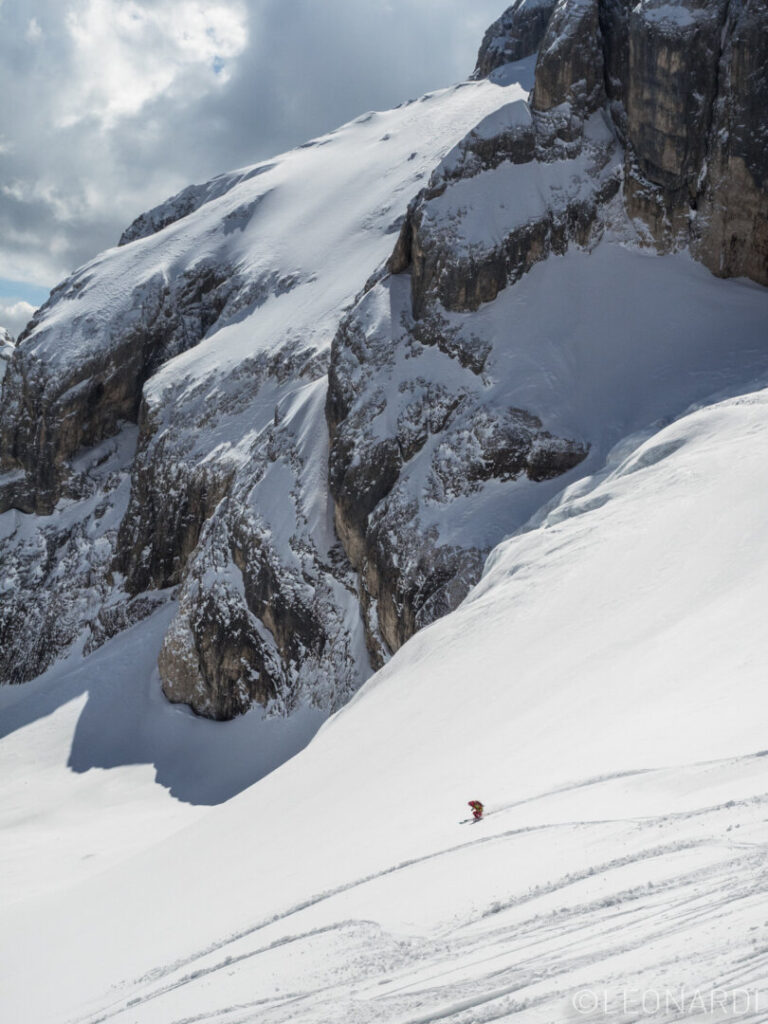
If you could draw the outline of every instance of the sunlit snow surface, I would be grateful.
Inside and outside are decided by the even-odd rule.
[[[532,409],[555,431],[590,437],[592,453],[576,472],[537,491],[522,488],[493,524],[474,522],[468,505],[464,525],[483,536],[537,513],[528,527],[495,548],[480,584],[459,610],[415,636],[297,756],[242,793],[244,785],[302,747],[318,723],[306,715],[263,731],[259,711],[229,725],[202,721],[162,700],[154,664],[171,605],[82,661],[77,654],[28,687],[0,690],[0,1021],[24,1024],[192,1024],[313,1024],[637,1021],[648,991],[672,1002],[652,1019],[727,1019],[700,1010],[715,989],[757,1023],[768,1013],[768,775],[765,679],[767,583],[768,393],[760,390],[768,365],[768,293],[749,283],[716,281],[686,256],[654,258],[606,241],[596,252],[551,259],[467,320],[467,328],[509,339],[489,374],[489,386],[508,388],[510,404]],[[279,297],[266,303],[263,335],[236,323],[168,365],[151,386],[150,399],[237,362],[248,345],[266,343]],[[321,347],[341,292],[323,297],[318,284],[303,313],[318,314],[313,343]],[[125,249],[128,272],[142,247],[171,261],[181,225]],[[327,287],[352,270],[353,255],[327,240]],[[319,423],[323,404],[312,390],[291,413]],[[484,800],[487,819],[469,825],[466,801]],[[290,269],[303,257],[292,225]],[[383,258],[386,249],[377,233],[369,257]],[[390,144],[372,131],[370,146]]]
[[[457,612],[417,635],[294,760],[225,805],[193,816],[173,837],[155,827],[159,791],[141,769],[78,778],[88,814],[79,819],[73,783],[62,777],[71,713],[29,724],[14,751],[16,771],[30,781],[26,799],[36,806],[54,785],[68,803],[48,808],[5,871],[35,864],[35,846],[90,849],[110,793],[136,804],[128,859],[101,874],[52,867],[56,891],[23,899],[3,912],[3,1019],[31,1021],[232,1021],[381,1022],[605,1019],[576,1013],[571,1000],[584,988],[617,1000],[626,988],[744,988],[768,1001],[765,852],[768,847],[768,760],[757,755],[764,748],[766,564],[768,549],[763,510],[768,484],[768,392],[756,392],[692,412],[638,445],[624,444],[601,477],[562,497],[541,525],[506,542],[493,554],[484,580]],[[489,816],[479,825],[459,824],[472,797],[485,800]],[[21,821],[4,833],[26,835]]]

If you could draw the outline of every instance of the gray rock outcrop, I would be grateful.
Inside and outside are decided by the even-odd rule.
[[[492,72],[506,64],[518,61],[536,52],[540,46],[557,0],[516,0],[486,32],[478,54],[474,78],[484,78],[489,76]]]
[[[539,482],[556,478],[577,466],[588,454],[586,442],[552,436],[534,413],[508,406],[503,385],[495,382],[493,364],[503,340],[468,338],[448,318],[435,312],[429,322],[412,320],[407,293],[400,281],[389,279],[370,291],[341,325],[333,346],[326,411],[331,439],[329,478],[334,501],[336,530],[352,565],[360,576],[360,592],[368,645],[377,666],[419,630],[456,607],[479,577],[490,546],[483,529],[461,524],[469,502],[480,524],[500,485],[514,486],[519,479]]]
[[[541,36],[530,108],[497,113],[473,130],[434,174],[429,185],[411,206],[389,266],[392,273],[411,271],[414,315],[424,315],[433,295],[449,310],[474,310],[551,253],[562,253],[571,243],[588,248],[600,235],[607,206],[621,189],[623,208],[650,244],[664,252],[687,246],[711,271],[722,276],[743,275],[767,284],[768,158],[766,149],[768,86],[765,58],[768,10],[752,0],[642,0],[570,0],[556,5]],[[463,181],[485,173],[484,191],[498,196],[497,225],[511,224],[502,243],[491,246],[472,232]],[[549,201],[527,210],[524,196],[518,200],[518,225],[500,211],[509,197],[529,187],[523,173],[512,174],[510,166],[537,163],[537,186],[547,188],[547,166],[560,165],[563,159],[574,161],[570,174],[571,194],[553,174]],[[513,5],[492,29],[493,53],[514,52],[520,26],[529,24],[525,5]],[[477,67],[488,70],[489,39],[482,47]]]
[[[37,313],[21,337],[4,384],[3,428],[0,432],[0,474],[11,475],[11,483],[4,484],[0,475],[0,513],[10,508],[48,516],[65,492],[69,459],[81,448],[93,446],[116,433],[121,422],[137,422],[143,385],[162,364],[199,343],[208,332],[265,301],[268,296],[290,289],[294,282],[269,275],[253,281],[222,261],[191,256],[190,264],[174,274],[154,273],[133,283],[129,299],[118,312],[89,303],[89,285],[98,270],[98,263],[86,266],[52,292],[50,299]],[[57,315],[61,305],[75,302],[83,305],[82,313],[71,320],[69,358],[58,351]],[[127,258],[125,273],[130,280],[132,262]]]

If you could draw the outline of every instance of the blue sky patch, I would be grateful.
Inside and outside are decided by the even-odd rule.
[[[22,300],[36,306],[40,305],[47,299],[50,289],[25,282],[14,281],[0,277],[0,299],[4,299],[17,301]]]

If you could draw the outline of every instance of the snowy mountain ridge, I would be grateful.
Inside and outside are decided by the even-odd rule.
[[[499,89],[483,82],[446,91],[388,114],[372,114],[251,174],[197,211],[154,234],[100,257],[57,291],[22,340],[24,363],[6,388],[3,403],[7,448],[30,462],[29,471],[10,470],[3,479],[6,504],[46,516],[32,521],[7,513],[8,528],[22,542],[10,551],[9,572],[16,581],[4,610],[4,673],[14,680],[36,674],[85,628],[91,635],[90,645],[143,615],[182,581],[181,609],[205,572],[213,599],[198,632],[210,635],[212,687],[195,699],[176,677],[185,672],[183,651],[167,690],[179,687],[198,710],[224,716],[247,709],[254,698],[294,702],[301,697],[291,662],[324,689],[324,707],[338,706],[370,671],[363,643],[356,640],[356,605],[350,569],[336,555],[323,478],[323,384],[331,342],[341,313],[392,248],[391,229],[424,175],[464,132],[498,102]],[[94,488],[87,469],[72,473],[71,456],[92,441],[97,462],[107,438],[126,420],[139,419],[138,451],[120,466],[132,475],[130,500],[105,517],[102,508],[111,503],[112,478]],[[36,555],[31,560],[22,525],[58,549],[68,571],[52,573],[40,587]],[[82,543],[69,533],[73,502],[82,502],[81,522],[97,551],[83,559]],[[272,486],[283,497],[270,514],[258,499]],[[52,502],[63,493],[67,520],[59,531]],[[235,566],[233,550],[256,552],[256,564]],[[42,423],[19,412],[28,401],[40,402]],[[168,645],[184,644],[185,620],[181,615]],[[266,627],[256,617],[268,599],[272,616]],[[244,571],[251,605],[244,604],[240,576]],[[322,666],[312,654],[324,646],[329,641]],[[230,642],[217,637],[225,620]],[[513,85],[505,92],[514,98],[525,94]],[[307,478],[306,486],[293,483],[296,472]],[[68,616],[52,611],[68,604]],[[321,681],[332,670],[335,682]]]
[[[385,114],[375,112],[288,155],[192,187],[136,220],[120,243],[60,286],[23,335],[4,382],[0,421],[0,495],[6,563],[0,621],[2,678],[14,682],[33,678],[75,642],[87,653],[170,598],[180,602],[159,663],[165,694],[215,718],[230,718],[257,703],[285,713],[307,702],[333,711],[416,630],[456,607],[480,574],[487,553],[555,492],[559,475],[586,471],[622,434],[649,424],[628,405],[623,423],[557,418],[573,382],[596,371],[569,364],[557,396],[549,389],[547,357],[531,353],[522,390],[511,405],[504,305],[510,287],[546,257],[610,242],[671,253],[687,247],[711,269],[764,279],[761,226],[767,215],[755,96],[762,96],[760,9],[749,0],[703,6],[680,0],[678,19],[656,17],[657,0],[634,8],[616,0],[531,4],[515,3],[485,37],[474,80]],[[724,352],[725,364],[682,398],[684,404],[743,370]],[[681,100],[680,75],[693,74],[692,57],[709,114]],[[664,324],[645,322],[641,309],[622,329],[630,350]],[[701,351],[712,351],[726,319],[711,308],[701,328]],[[742,339],[751,372],[760,368],[759,314]],[[678,78],[650,73],[644,54],[681,63]],[[392,354],[402,348],[405,363],[392,371]],[[675,416],[681,407],[670,400],[662,415]]]

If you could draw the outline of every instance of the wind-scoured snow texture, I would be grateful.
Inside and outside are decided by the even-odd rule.
[[[129,230],[134,240],[99,257],[54,292],[20,341],[4,383],[0,438],[0,498],[5,515],[4,567],[13,578],[13,599],[3,603],[4,651],[14,682],[40,672],[81,631],[88,651],[136,617],[178,586],[179,607],[159,659],[166,695],[212,717],[227,718],[248,708],[253,699],[287,711],[304,701],[337,708],[371,671],[359,623],[356,580],[334,535],[327,482],[326,376],[330,345],[344,311],[388,255],[408,202],[431,170],[472,125],[522,90],[479,81],[436,93],[387,113],[372,113],[281,158],[192,189],[152,212]],[[123,461],[114,471],[130,475],[130,492],[113,501],[111,477],[97,494],[72,461],[125,432],[125,421],[139,422],[137,455],[121,447]],[[77,542],[82,575],[56,555],[75,542],[73,530],[86,532]],[[93,518],[106,502],[113,511],[101,523]]]
[[[518,527],[564,483],[562,473],[583,475],[600,465],[610,447],[626,434],[680,413],[690,402],[768,370],[768,292],[752,284],[718,281],[688,256],[654,257],[605,241],[590,254],[574,251],[536,265],[526,277],[472,314],[434,311],[417,322],[411,314],[408,277],[392,275],[368,292],[345,321],[334,344],[327,404],[332,437],[330,475],[338,532],[353,565],[360,570],[371,647],[399,648],[415,631],[456,606],[479,575],[487,551]]]
[[[69,1021],[152,1024],[199,1019],[216,1024],[387,1024],[422,1021],[476,1022],[637,1021],[660,994],[656,1022],[763,1018],[768,1004],[765,849],[768,842],[764,713],[768,539],[763,508],[768,482],[768,394],[754,391],[698,410],[642,438],[627,438],[593,474],[562,494],[539,523],[495,549],[482,581],[459,610],[415,636],[293,760],[222,807],[163,816],[159,792],[138,768],[73,776],[62,769],[74,718],[71,682],[66,706],[10,736],[1,797],[3,873],[18,886],[0,921],[0,1017],[29,1024]],[[100,806],[110,821],[118,799],[129,856],[83,810]],[[120,666],[125,644],[151,641],[154,627],[146,622],[114,642],[109,655]],[[486,803],[483,823],[459,825],[475,797]],[[211,735],[217,724],[178,720]],[[92,729],[83,739],[98,749],[100,734]],[[721,294],[749,288],[725,281]],[[35,695],[17,695],[20,713]],[[166,726],[180,709],[163,709]]]

